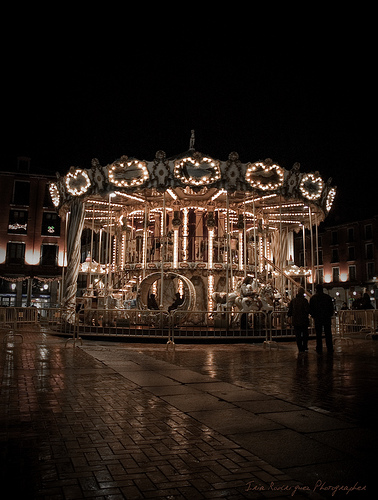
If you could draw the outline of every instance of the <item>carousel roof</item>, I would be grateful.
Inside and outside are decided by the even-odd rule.
[[[143,209],[147,205],[152,208],[159,206],[164,195],[166,205],[178,208],[196,206],[211,210],[221,209],[227,203],[230,209],[248,211],[253,209],[268,213],[273,222],[279,216],[282,224],[285,220],[285,214],[290,217],[311,207],[318,223],[325,218],[331,208],[337,189],[331,186],[331,179],[324,181],[318,172],[301,172],[299,163],[295,163],[291,169],[287,170],[270,159],[245,163],[241,162],[236,152],[230,153],[227,160],[222,161],[203,154],[194,149],[194,141],[191,140],[190,149],[186,152],[167,159],[165,151],[157,151],[153,160],[149,161],[124,156],[105,166],[101,166],[97,159],[92,160],[91,167],[87,169],[72,167],[65,176],[57,176],[56,182],[50,184],[50,192],[54,205],[58,210],[68,208],[73,200],[79,199],[88,203],[112,198],[112,205],[128,210]]]

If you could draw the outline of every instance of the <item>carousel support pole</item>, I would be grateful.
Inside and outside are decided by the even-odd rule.
[[[107,295],[108,284],[109,272],[109,266],[108,268],[109,260],[109,241],[110,219],[110,194],[109,192],[108,199],[108,208],[107,229],[106,233],[105,254],[105,272],[104,281],[105,303],[105,307],[106,309],[107,299],[106,301]]]
[[[195,212],[195,234],[194,238],[195,244],[194,243],[195,249],[194,253],[195,255],[194,259],[197,263],[199,261],[203,261],[203,256],[201,250],[201,246],[203,239],[203,212],[200,210],[196,209]]]
[[[306,252],[305,233],[305,224],[303,220],[302,230],[303,234],[303,266],[305,270],[306,264]],[[307,285],[306,274],[304,277],[304,287],[306,293],[307,291]]]
[[[183,247],[182,258],[183,262],[186,262],[188,258],[188,208],[184,208],[183,211],[183,229],[182,233],[183,239]]]
[[[173,243],[173,266],[176,270],[178,268],[179,264],[179,230],[178,228],[174,228]]]
[[[125,249],[125,254],[124,259],[125,261],[125,265],[130,264],[131,260],[132,261],[131,257],[132,237],[132,227],[128,226],[129,214],[127,214],[126,217],[126,228]]]
[[[233,223],[229,217],[229,228],[228,232],[229,236],[229,242],[228,246],[230,255],[229,261],[230,263],[230,277],[231,289],[230,291],[232,292],[234,284],[233,275],[233,254],[232,250],[233,240],[232,234],[233,235],[234,226]]]
[[[64,286],[64,306],[66,309],[64,317],[67,322],[73,324],[75,320],[77,281],[80,264],[81,237],[84,224],[84,219],[85,211],[84,204],[80,199],[76,198],[71,202],[71,214],[69,219],[67,245],[67,268]]]
[[[228,192],[227,190],[226,197],[226,230],[227,234],[226,239],[227,237],[226,266],[226,293],[228,297],[229,291],[229,275],[230,253],[230,237],[229,216],[229,197]]]
[[[247,273],[247,244],[246,225],[246,220],[245,205],[245,201],[244,199],[244,204],[243,223],[243,241],[244,245],[243,252],[243,257],[244,273],[244,277],[246,277]]]
[[[145,206],[144,218],[143,233],[143,237],[142,258],[142,263],[143,261],[142,268],[143,277],[144,279],[146,274],[147,260],[147,254],[148,232],[148,212],[147,203]]]
[[[112,290],[117,281],[117,258],[118,250],[117,252],[118,247],[119,237],[118,239],[117,230],[115,224],[115,218],[114,220],[114,235],[112,241],[112,249],[111,247],[112,253],[112,261],[111,259],[112,264],[111,265],[112,273],[111,275],[112,279],[111,284],[112,282]]]
[[[99,265],[102,261],[102,236],[103,230],[101,227],[99,234],[98,252]]]
[[[244,269],[245,265],[243,256],[243,252],[244,240],[243,241],[244,236],[243,233],[244,233],[243,229],[239,229],[238,232],[238,241],[239,245],[238,250],[238,267],[239,271],[242,271]]]
[[[262,209],[261,229],[261,232],[259,237],[258,235],[259,241],[259,272],[262,274],[264,266],[264,262],[263,255],[264,251],[263,247],[264,237],[263,239],[265,228],[264,217],[264,213]]]
[[[164,190],[163,197],[163,210],[161,220],[161,233],[162,239],[160,247],[161,261],[161,272],[160,295],[160,305],[159,305],[161,310],[163,309],[163,305],[164,283],[164,267],[165,235],[165,219],[166,215],[165,198],[165,192]]]
[[[232,271],[232,263],[231,259],[232,253],[231,249],[230,228],[229,205],[229,194],[227,190],[226,197],[226,205],[227,211],[226,216],[227,238],[227,253],[226,276],[226,290],[227,298],[230,291],[230,281],[229,270],[231,264],[231,273]],[[226,304],[226,320],[227,318],[226,326],[227,331],[230,323],[230,317],[229,312],[227,309],[227,299]],[[232,287],[232,280],[231,285]]]
[[[291,254],[292,250],[292,241],[293,241],[291,232],[289,236],[289,229],[287,226],[286,231],[286,239],[288,243],[287,246],[286,260],[285,264],[287,264],[290,258]],[[286,298],[286,289],[288,288],[290,289],[291,282],[287,279],[286,273],[284,283],[285,283],[284,288],[284,295]]]
[[[92,203],[92,220],[91,237],[90,256],[91,258],[90,265],[88,269],[89,279],[89,286],[93,285],[92,284],[92,268],[93,256],[94,236],[94,206]]]
[[[315,280],[317,284],[319,281],[319,248],[318,229],[318,222],[317,217],[316,215],[315,228],[316,247],[316,271]]]
[[[310,229],[311,257],[311,274],[312,290],[312,294],[314,294],[315,285],[314,280],[314,255],[313,236],[313,232],[312,219],[311,208],[309,205],[309,221]]]
[[[282,248],[283,244],[282,231],[282,198],[280,193],[280,220],[279,231],[280,235],[279,239],[280,243],[279,248],[279,259],[281,272],[280,274],[280,278],[281,284],[280,289],[281,297],[284,297],[284,280],[283,271],[284,267],[283,262],[283,255]]]
[[[109,245],[108,256],[108,292],[107,296],[112,288],[113,283],[112,268],[113,259],[112,244],[112,223],[113,217],[111,209],[111,198],[116,195],[113,194],[115,193],[110,193],[109,196],[109,237],[108,241]]]
[[[268,258],[268,252],[267,233],[268,229],[265,229],[264,234],[264,241],[263,245],[264,253],[265,258]],[[268,283],[268,265],[266,261],[264,259],[265,275],[265,282]]]
[[[256,236],[257,236],[256,232],[257,228],[256,225],[257,225],[255,209],[255,196],[253,193],[253,210],[254,228],[254,232],[253,230],[254,238],[254,262],[255,276],[256,281],[257,279],[257,245]]]
[[[136,245],[134,245],[134,214],[132,214],[131,221],[130,243],[129,245],[130,251],[129,253],[130,257],[130,261],[133,262],[136,260],[135,253],[134,255],[134,250],[136,247]],[[135,241],[136,239],[136,233],[135,235]]]

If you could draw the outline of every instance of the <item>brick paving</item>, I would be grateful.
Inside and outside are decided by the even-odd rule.
[[[365,427],[376,429],[376,419],[375,402],[378,398],[378,342],[361,336],[355,335],[348,344],[336,342],[334,356],[318,356],[315,352],[315,340],[309,342],[310,350],[309,355],[298,355],[294,342],[281,343],[271,349],[265,348],[261,345],[178,345],[174,352],[167,352],[164,346],[156,346],[138,345],[133,347],[157,359],[168,360],[172,363],[235,384],[254,389],[265,394],[307,407],[313,408],[356,423]]]
[[[0,345],[1,390],[0,399],[0,466],[3,489],[11,492],[8,498],[74,499],[78,498],[121,499],[293,498],[332,497],[332,491],[314,491],[314,482],[305,482],[315,467],[326,477],[326,470],[346,462],[355,470],[356,449],[341,449],[340,440],[345,444],[345,437],[368,431],[370,441],[372,431],[349,419],[340,419],[314,411],[293,398],[277,397],[278,386],[263,389],[256,380],[241,375],[249,359],[240,359],[240,352],[248,353],[253,347],[234,346],[212,347],[208,346],[171,348],[100,342],[85,341],[83,347],[74,347],[63,340],[40,332],[22,332],[23,337],[8,337]],[[348,494],[348,498],[368,498],[363,491]],[[207,353],[209,363],[201,362],[202,353]],[[230,366],[230,352],[238,361]],[[310,430],[302,421],[311,418]],[[267,351],[262,357],[278,355]],[[317,453],[317,459],[310,458],[312,451]],[[363,486],[365,476],[357,476]],[[338,491],[339,499],[347,493]]]

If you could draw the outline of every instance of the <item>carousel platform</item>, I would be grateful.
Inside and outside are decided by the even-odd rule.
[[[242,330],[239,328],[222,328],[198,326],[194,326],[176,327],[172,329],[145,325],[121,326],[97,326],[79,325],[75,329],[74,335],[71,326],[66,329],[52,329],[51,333],[69,338],[71,337],[91,339],[102,339],[122,341],[161,343],[166,343],[169,341],[184,343],[194,343],[198,342],[203,343],[209,342],[216,343],[257,343],[270,342],[295,341],[295,336],[292,329],[288,329],[284,330],[278,329],[267,330],[263,329],[255,329]],[[315,338],[311,330],[310,331],[310,338]]]

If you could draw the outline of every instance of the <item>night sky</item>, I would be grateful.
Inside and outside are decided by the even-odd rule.
[[[103,166],[124,155],[152,161],[157,150],[164,150],[168,157],[188,150],[191,129],[195,130],[197,150],[225,161],[231,151],[237,151],[242,162],[262,160],[269,157],[286,169],[299,161],[304,172],[319,171],[325,181],[331,176],[339,191],[329,218],[334,223],[358,217],[368,217],[378,214],[375,199],[377,175],[370,152],[373,139],[373,82],[366,73],[365,61],[348,52],[330,50],[326,48],[292,54],[284,51],[261,55],[257,50],[222,49],[213,47],[199,51],[189,46],[173,46],[168,50],[151,45],[148,50],[126,50],[121,59],[111,62],[104,56],[59,52],[52,57],[32,50],[23,50],[9,67],[7,72],[18,76],[9,79],[3,97],[6,124],[5,145],[1,153],[1,170],[15,170],[17,156],[31,156],[33,168],[49,173],[66,173],[71,165],[89,167],[92,158],[98,158]]]

